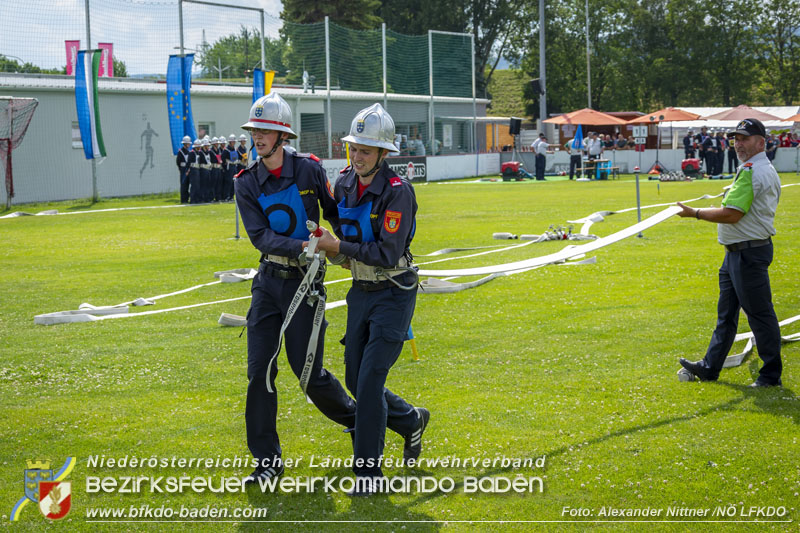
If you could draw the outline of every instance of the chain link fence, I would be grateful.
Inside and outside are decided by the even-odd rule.
[[[80,41],[78,49],[94,48],[110,43],[113,47],[115,81],[125,82],[127,95],[159,90],[152,84],[165,81],[169,55],[194,53],[192,76],[195,89],[205,85],[197,99],[196,131],[216,135],[238,133],[238,124],[246,122],[254,68],[276,71],[272,89],[284,96],[295,112],[293,127],[300,137],[295,148],[328,159],[346,158],[342,137],[347,136],[351,120],[360,109],[379,101],[395,119],[398,145],[403,156],[475,153],[484,143],[476,131],[475,116],[485,114],[485,101],[475,104],[473,35],[432,31],[422,35],[405,35],[384,26],[371,30],[354,30],[329,21],[303,25],[284,21],[245,1],[228,4],[228,0],[89,0],[55,3],[44,0],[6,0],[0,22],[0,80],[0,94],[24,86],[23,96],[37,96],[35,80],[17,84],[14,79],[27,78],[43,79],[40,88],[55,84],[62,90],[70,86],[72,76],[66,76],[69,51],[67,41]],[[126,127],[134,123],[149,131],[151,120],[160,137],[151,140],[159,143],[165,134],[157,108],[150,103],[138,110],[142,97],[126,99]],[[103,116],[104,129],[112,130],[118,123],[119,100],[114,99],[114,117]],[[209,90],[218,96],[231,95],[225,100],[202,100]],[[101,83],[101,107],[113,99],[106,97]],[[109,158],[119,157],[119,151],[110,150]],[[65,192],[68,197],[81,193]]]

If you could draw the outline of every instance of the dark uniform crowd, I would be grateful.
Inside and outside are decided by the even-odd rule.
[[[683,139],[683,143],[686,159],[699,159],[701,164],[705,164],[705,173],[712,176],[717,176],[723,174],[726,158],[728,163],[728,174],[734,174],[739,163],[736,153],[733,147],[733,137],[727,138],[724,130],[710,130],[706,127],[702,127],[700,132],[696,134],[690,129]]]
[[[238,137],[239,145],[236,145],[237,137],[232,133],[227,140],[223,137],[210,138],[207,134],[203,139],[196,139],[192,142],[191,137],[185,136],[182,140],[182,148],[177,152],[176,163],[179,169],[180,197],[181,203],[203,203],[229,201],[233,199],[234,190],[233,181],[235,175],[246,167],[248,162],[247,136],[242,134]]]

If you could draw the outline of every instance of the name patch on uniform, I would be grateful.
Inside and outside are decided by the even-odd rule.
[[[312,194],[315,192],[311,189],[308,189],[299,191],[300,196],[311,194]]]
[[[400,186],[402,185],[402,181],[401,178],[395,176],[395,177],[390,178],[389,183],[390,181],[391,186],[396,187],[396,186]]]
[[[401,212],[390,211],[386,211],[384,221],[384,228],[387,232],[391,233],[395,233],[399,229],[402,216]]]

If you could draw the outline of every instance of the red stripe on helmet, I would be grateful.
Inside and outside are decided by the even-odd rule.
[[[290,124],[277,121],[262,119],[253,118],[252,117],[251,122],[256,122],[270,124],[280,125],[289,128],[291,128]]]

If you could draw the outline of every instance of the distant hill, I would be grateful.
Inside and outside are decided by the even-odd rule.
[[[524,118],[528,118],[525,113],[525,105],[523,101],[523,90],[524,84],[522,72],[518,70],[495,70],[490,81],[488,88],[489,95],[491,99],[491,106],[487,111],[487,115],[492,116],[514,116]]]

